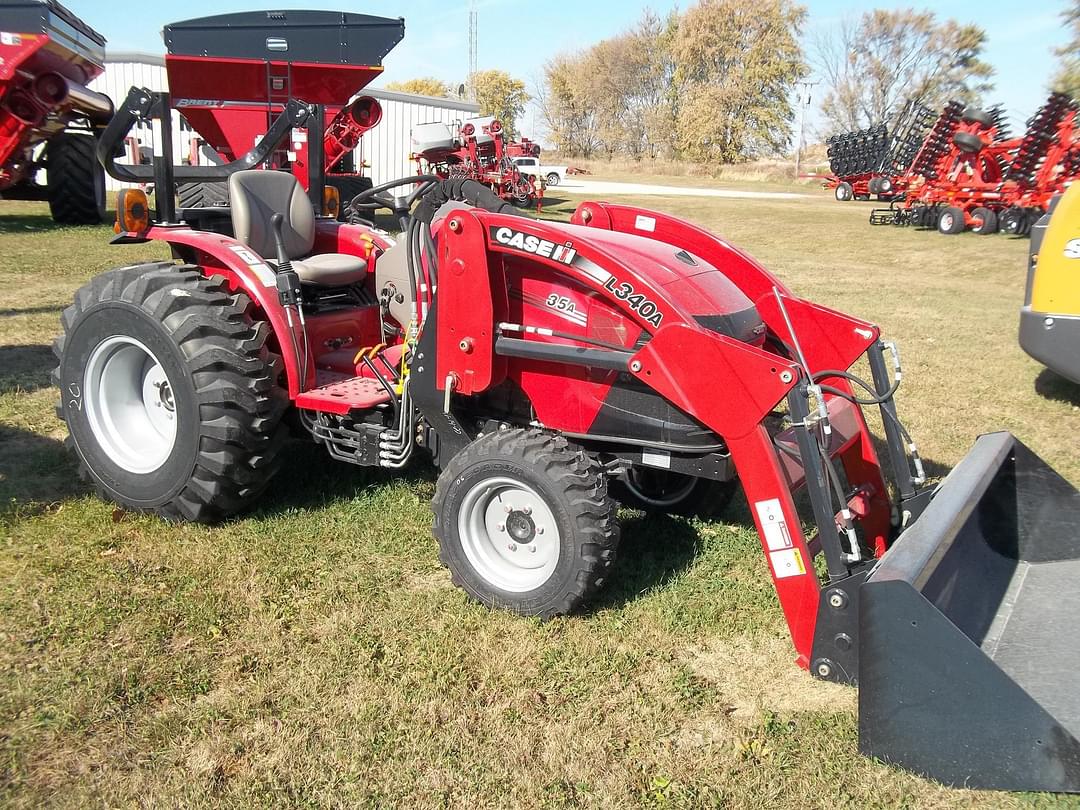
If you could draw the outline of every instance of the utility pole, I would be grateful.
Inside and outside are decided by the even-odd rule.
[[[468,77],[467,81],[470,100],[475,101],[476,96],[475,92],[474,79],[478,69],[478,39],[477,26],[478,16],[476,0],[470,0],[469,19],[469,29],[468,33],[469,43],[469,58]]]
[[[795,180],[799,177],[801,165],[801,153],[803,144],[805,117],[805,112],[811,102],[811,88],[820,83],[819,81],[810,81],[809,80],[799,82],[799,92],[798,97],[799,113],[798,132],[795,159]]]

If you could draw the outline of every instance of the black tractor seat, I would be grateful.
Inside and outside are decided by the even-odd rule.
[[[230,211],[234,238],[264,258],[277,256],[271,218],[276,212],[284,215],[282,231],[286,249],[293,268],[304,284],[338,287],[361,283],[366,279],[368,268],[366,260],[350,254],[332,253],[311,254],[315,238],[315,218],[311,203],[295,177],[291,173],[265,170],[250,170],[233,173],[229,178]]]

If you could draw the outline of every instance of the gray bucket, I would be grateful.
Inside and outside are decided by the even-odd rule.
[[[900,537],[860,589],[860,748],[862,752],[950,785],[987,789],[1080,792],[1080,493],[1008,432],[984,435],[946,479],[921,516]]]

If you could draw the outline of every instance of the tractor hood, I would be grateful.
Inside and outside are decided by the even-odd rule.
[[[673,302],[704,327],[744,342],[759,344],[765,337],[764,324],[753,303],[720,269],[704,259],[689,252],[649,238],[584,226],[561,225],[556,226],[577,243],[592,245],[633,269],[657,289],[662,289]]]

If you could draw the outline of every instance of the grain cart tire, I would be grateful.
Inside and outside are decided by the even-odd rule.
[[[546,618],[571,612],[594,593],[603,581],[614,558],[619,538],[614,502],[608,495],[606,476],[599,463],[564,438],[535,430],[514,429],[493,432],[476,439],[449,462],[439,477],[433,502],[433,533],[440,545],[439,560],[449,569],[453,583],[484,605],[508,609],[523,615]]]
[[[970,133],[962,132],[958,132],[953,135],[953,140],[956,146],[962,151],[969,153],[977,153],[985,147],[985,142],[977,135]]]
[[[348,204],[360,193],[373,188],[373,180],[369,177],[327,175],[325,179],[325,184],[337,188],[340,196],[340,202],[338,219],[344,221],[347,217]]]
[[[954,206],[949,206],[942,210],[937,222],[937,227],[940,233],[949,235],[960,234],[965,228],[965,219],[963,210]]]
[[[843,202],[852,200],[854,196],[853,189],[850,183],[845,181],[838,184],[834,191],[835,200]]]
[[[986,235],[995,233],[998,229],[998,217],[992,210],[985,207],[978,207],[972,211],[972,218],[982,221],[972,226],[972,231],[977,234]]]
[[[66,225],[97,225],[105,221],[106,213],[105,174],[96,154],[97,140],[90,133],[61,132],[49,140],[47,147],[47,193],[51,215],[56,223]]]
[[[650,512],[689,516],[710,517],[722,514],[731,501],[738,487],[735,481],[723,482],[676,473],[665,470],[643,466],[634,466],[618,479],[611,482],[610,489],[612,496],[625,506]]]
[[[984,127],[989,128],[995,124],[995,120],[990,113],[979,108],[969,107],[961,113],[961,118],[964,122],[971,123],[977,123]]]
[[[211,182],[183,183],[178,185],[178,202],[180,208],[199,208],[224,207],[229,205],[229,196],[227,183],[222,182]]]
[[[289,400],[279,387],[280,359],[267,351],[268,325],[251,320],[247,296],[229,294],[221,276],[205,279],[195,267],[160,262],[120,268],[95,277],[76,293],[75,301],[62,315],[63,332],[53,346],[59,364],[53,375],[62,395],[57,415],[68,424],[69,443],[80,461],[82,476],[94,484],[100,494],[128,510],[153,513],[168,519],[213,523],[251,506],[276,469],[275,457],[286,436],[281,417]]]
[[[559,185],[561,181],[560,175],[556,172],[551,172],[546,175],[545,181],[547,185],[551,187],[555,187]]]

